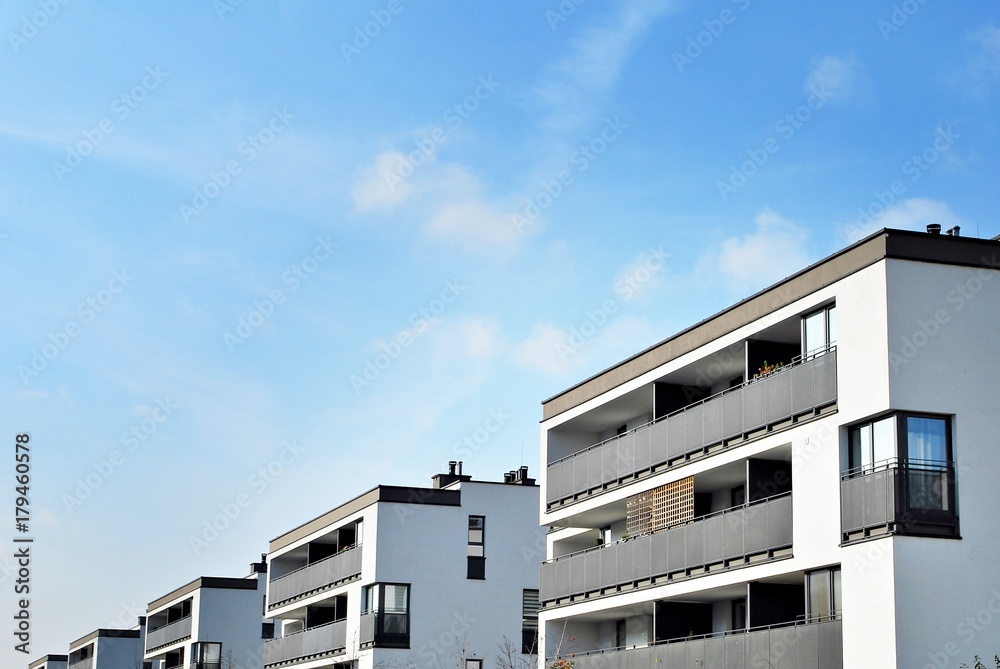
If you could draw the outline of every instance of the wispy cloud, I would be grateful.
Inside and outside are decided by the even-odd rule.
[[[966,37],[972,49],[972,54],[964,67],[963,74],[971,93],[975,95],[986,95],[1000,80],[1000,30],[992,21],[972,32]]]
[[[607,103],[607,99],[629,57],[637,50],[648,30],[657,19],[673,10],[675,3],[664,0],[654,0],[631,4],[621,9],[619,14],[604,25],[587,28],[573,41],[570,53],[550,66],[536,93],[548,111],[541,125],[545,131],[572,134],[593,123]]]
[[[863,102],[870,94],[870,75],[862,63],[853,55],[844,56],[828,55],[816,60],[804,84],[804,91],[808,94],[816,94],[836,105],[846,105],[856,102]]]
[[[866,227],[863,233],[855,232],[848,241],[856,241],[868,233],[884,228],[888,228],[908,230],[925,230],[927,224],[933,223],[940,224],[944,230],[957,225],[961,225],[962,221],[945,202],[922,198],[911,198],[900,202],[889,207],[881,214],[873,219],[872,224]],[[854,228],[846,226],[849,235]]]

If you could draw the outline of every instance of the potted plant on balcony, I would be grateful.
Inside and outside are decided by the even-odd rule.
[[[574,661],[570,658],[561,658],[554,661],[548,665],[549,669],[574,669]]]
[[[785,366],[785,363],[775,363],[773,364],[769,363],[765,360],[762,365],[758,368],[757,373],[754,375],[753,380],[761,379],[782,370]]]

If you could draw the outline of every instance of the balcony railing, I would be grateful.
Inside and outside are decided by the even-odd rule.
[[[754,556],[770,557],[777,551],[792,547],[792,493],[784,493],[751,504],[714,513],[664,531],[574,553],[543,563],[541,573],[541,601],[550,605],[568,598],[581,596],[596,597],[615,594],[623,589],[710,573],[717,569],[744,566]]]
[[[566,654],[562,656],[572,661],[574,669],[616,669],[623,666],[632,669],[658,669],[678,667],[730,667],[742,669],[765,667],[776,669],[843,669],[842,624],[840,618],[823,622],[800,622],[669,641],[645,647]]]
[[[313,591],[319,590],[360,577],[361,573],[362,557],[361,545],[357,544],[336,554],[271,580],[269,584],[268,598],[269,608],[273,609],[287,601]]]
[[[146,650],[147,652],[156,648],[167,645],[190,636],[192,631],[192,620],[191,615],[166,625],[146,632]]]
[[[837,401],[836,348],[832,347],[825,353],[798,360],[763,378],[750,381],[690,405],[676,412],[553,462],[547,466],[547,505],[567,504],[630,480],[642,472],[666,466],[707,452],[710,447],[732,445],[750,437],[753,433],[771,428],[787,421],[814,415],[816,411]]]
[[[362,646],[391,647],[407,647],[409,640],[409,613],[369,612],[361,614],[359,632],[359,642]]]
[[[94,665],[94,657],[88,657],[87,658],[75,661],[69,664],[69,669],[92,669]]]
[[[307,658],[336,654],[346,649],[346,620],[342,620],[309,629],[265,642],[264,647],[264,662],[265,666]]]
[[[885,534],[910,534],[954,537],[958,535],[958,518],[955,508],[955,470],[951,463],[941,461],[889,459],[885,461],[851,470],[843,474],[841,485],[841,504],[842,538],[844,542]]]

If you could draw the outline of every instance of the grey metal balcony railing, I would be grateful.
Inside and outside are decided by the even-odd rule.
[[[657,669],[677,667],[767,667],[775,669],[843,669],[843,643],[842,624],[840,618],[821,622],[799,622],[668,641],[644,647],[565,654],[561,656],[571,660],[575,669]]]
[[[752,433],[829,406],[837,401],[837,347],[830,347],[827,352],[800,359],[761,379],[753,380],[707,398],[659,419],[550,463],[547,468],[547,504],[570,503],[584,496],[601,492],[608,487],[630,480],[636,475],[652,468],[660,468],[680,459],[703,453],[711,446],[732,444]]]
[[[192,620],[191,615],[166,625],[152,630],[147,631],[145,644],[147,651],[172,643],[190,636],[192,629]]]
[[[841,481],[841,516],[843,541],[864,538],[876,533],[906,533],[957,536],[958,522],[956,511],[955,471],[953,464],[943,461],[915,460],[899,460],[894,458],[845,472]]]
[[[78,660],[69,664],[69,669],[92,669],[94,665],[94,659],[92,656],[84,659]]]
[[[360,543],[336,554],[271,580],[269,584],[268,597],[269,608],[275,608],[286,601],[307,593],[360,577],[362,566],[362,548]]]
[[[346,620],[341,620],[316,627],[265,642],[264,647],[264,662],[265,666],[316,656],[333,655],[346,649]]]
[[[775,551],[792,547],[792,493],[784,493],[751,504],[717,512],[667,530],[563,556],[543,563],[541,573],[541,601],[551,603],[568,597],[586,595],[594,597],[615,594],[624,587],[632,587],[654,579],[690,577],[696,569],[708,566],[736,567],[744,565],[749,557],[763,554],[770,555]]]

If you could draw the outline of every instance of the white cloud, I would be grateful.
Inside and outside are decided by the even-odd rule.
[[[609,20],[603,25],[585,30],[573,43],[572,52],[549,68],[550,77],[539,86],[538,93],[541,99],[553,111],[543,124],[547,130],[572,131],[592,120],[612,86],[617,82],[621,69],[638,46],[650,26],[661,16],[673,9],[673,3],[661,0],[632,3],[623,8],[616,20]]]
[[[517,345],[513,353],[513,361],[520,366],[547,375],[560,375],[571,369],[571,359],[564,355],[560,355],[560,351],[566,351],[569,347],[569,332],[549,324],[535,324],[527,338]]]
[[[867,70],[855,56],[842,57],[834,55],[828,55],[816,61],[804,84],[804,90],[808,95],[816,94],[834,104],[845,105],[861,99],[869,93],[870,78]]]
[[[791,221],[784,218],[771,209],[764,209],[755,216],[756,230],[741,237],[731,237],[722,243],[721,250],[714,259],[714,270],[735,286],[751,290],[761,288],[785,277],[809,264],[809,256],[806,250],[807,232]]]
[[[1000,82],[1000,30],[990,22],[977,30],[969,34],[967,38],[973,48],[973,54],[965,67],[965,77],[969,82],[972,93],[980,95],[985,94],[995,83]]]
[[[461,351],[466,358],[479,360],[493,358],[502,348],[501,328],[497,322],[488,318],[469,318],[461,321],[458,325],[458,329],[460,336]]]
[[[863,229],[859,229],[855,224],[845,225],[845,232],[851,242],[856,241],[882,228],[925,231],[927,224],[934,223],[941,224],[942,232],[956,225],[961,225],[961,220],[945,202],[922,198],[911,198],[900,202],[889,207],[881,214],[872,219],[870,224]]]
[[[415,194],[415,189],[409,178],[401,176],[401,168],[407,164],[405,155],[397,151],[386,151],[377,155],[373,164],[363,169],[352,191],[355,206],[360,212],[380,207],[391,208]]]

